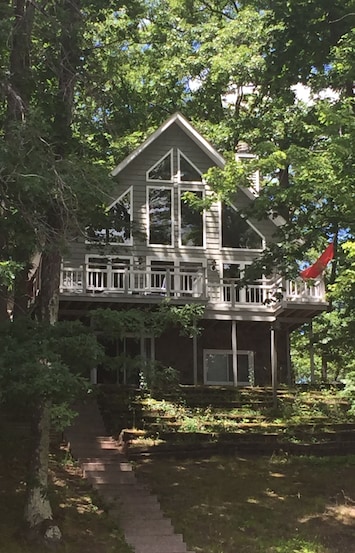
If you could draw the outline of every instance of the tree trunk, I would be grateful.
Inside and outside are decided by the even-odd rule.
[[[35,443],[30,464],[30,470],[27,493],[27,500],[25,508],[25,520],[31,529],[39,526],[45,521],[52,520],[52,510],[47,496],[48,478],[48,461],[50,422],[50,402],[43,402],[38,408],[34,416],[32,433]]]

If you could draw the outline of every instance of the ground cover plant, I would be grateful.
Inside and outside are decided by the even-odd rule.
[[[157,495],[166,514],[171,517],[176,530],[182,532],[189,547],[197,553],[349,553],[355,551],[355,457],[312,458],[281,455],[268,457],[213,457],[209,459],[188,459],[184,460],[155,458],[142,459],[135,463],[137,476],[144,482],[148,483]]]

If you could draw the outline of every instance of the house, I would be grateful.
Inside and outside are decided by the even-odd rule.
[[[154,306],[168,297],[172,304],[201,304],[205,306],[201,334],[194,338],[181,337],[177,329],[171,328],[160,337],[142,336],[139,341],[128,335],[116,341],[114,355],[122,352],[129,356],[139,355],[179,369],[182,384],[227,385],[267,385],[277,375],[284,383],[291,379],[290,332],[326,308],[323,282],[286,281],[275,272],[272,276],[263,276],[245,286],[240,286],[240,280],[246,267],[258,257],[268,242],[273,240],[278,221],[268,217],[261,221],[245,220],[237,211],[254,200],[257,192],[257,174],[250,189],[237,189],[231,206],[215,202],[210,209],[202,213],[193,209],[183,196],[188,192],[197,199],[202,199],[210,193],[202,176],[211,166],[224,167],[226,161],[214,148],[180,113],[175,113],[112,171],[112,176],[117,184],[116,192],[109,209],[105,228],[88,228],[86,240],[73,244],[62,265],[60,297],[60,317],[65,318],[85,317],[93,308],[106,307],[113,309]],[[239,159],[249,156],[242,144],[237,153]],[[130,380],[124,369],[118,379],[124,383]]]

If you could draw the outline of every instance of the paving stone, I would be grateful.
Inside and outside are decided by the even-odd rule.
[[[137,480],[133,472],[121,472],[118,470],[92,470],[84,469],[83,472],[84,477],[93,482],[98,482],[110,484],[137,484]]]
[[[115,504],[109,508],[108,512],[111,517],[119,520],[122,525],[127,522],[131,522],[137,525],[144,524],[150,522],[154,522],[164,520],[163,515],[161,509],[151,509],[148,511],[138,511],[132,512],[128,509],[122,508],[124,506]]]
[[[124,519],[122,523],[122,527],[127,535],[134,533],[141,533],[141,535],[165,535],[165,533],[175,532],[170,519],[162,517],[161,519],[145,519],[141,518],[137,519],[128,518]]]
[[[186,552],[186,547],[181,534],[175,534],[171,536],[160,536],[159,539],[155,536],[141,536],[137,535],[132,537],[126,537],[127,543],[135,548],[136,553],[159,553],[167,551],[171,553],[177,553]]]

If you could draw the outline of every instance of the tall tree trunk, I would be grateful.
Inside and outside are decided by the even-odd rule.
[[[35,443],[32,453],[30,464],[30,470],[27,489],[27,499],[25,509],[25,520],[31,529],[38,529],[44,525],[44,523],[52,520],[52,509],[47,495],[48,483],[49,438],[50,434],[50,403],[46,401],[42,401],[34,414],[32,425],[32,435]]]
[[[77,68],[80,61],[78,43],[81,20],[80,5],[80,0],[62,0],[61,20],[62,30],[60,40],[60,50],[58,66],[58,89],[56,107],[53,124],[54,147],[57,154],[61,159],[70,152],[72,132],[71,127],[74,92]],[[45,245],[42,252],[40,286],[37,314],[39,319],[44,322],[53,325],[58,321],[61,256],[61,246],[65,232],[65,219],[70,214],[64,213],[64,206],[54,201],[47,211],[47,233]],[[52,539],[60,539],[61,535],[58,526],[44,524],[52,520],[52,513],[48,499],[46,495],[48,472],[50,417],[50,402],[44,400],[40,406],[34,437],[36,445],[31,470],[31,478],[26,509],[26,519],[30,526],[41,528],[48,526],[45,537],[49,538],[48,534],[50,530]]]

